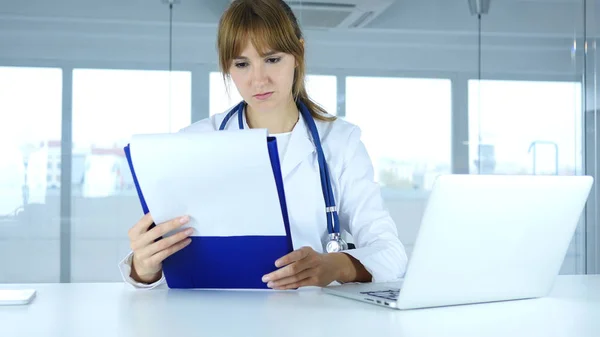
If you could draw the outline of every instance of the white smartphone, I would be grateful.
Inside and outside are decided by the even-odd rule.
[[[36,295],[36,290],[30,289],[16,289],[12,290],[6,289],[0,289],[0,305],[22,305],[29,304]]]

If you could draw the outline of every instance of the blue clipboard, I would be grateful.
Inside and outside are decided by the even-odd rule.
[[[262,276],[277,269],[274,264],[277,259],[293,251],[293,245],[291,237],[289,221],[277,145],[275,137],[267,137],[267,143],[268,151],[277,188],[286,236],[191,237],[192,241],[188,246],[167,258],[163,262],[163,272],[169,288],[201,288],[234,289],[269,289],[262,281]],[[144,214],[149,212],[136,176],[131,157],[130,148],[128,144],[124,150]]]

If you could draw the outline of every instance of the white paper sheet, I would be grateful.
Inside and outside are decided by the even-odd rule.
[[[191,220],[184,228],[191,227],[195,228],[194,236],[210,236],[285,235],[285,229],[266,141],[267,131],[257,129],[214,131],[214,132],[137,135],[131,139],[130,148],[133,166],[143,194],[155,222],[159,224],[180,216],[189,215]]]

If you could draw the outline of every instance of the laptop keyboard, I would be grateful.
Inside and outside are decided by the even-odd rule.
[[[375,291],[371,291],[361,292],[361,294],[368,295],[376,297],[394,301],[397,300],[399,295],[400,289],[386,289],[388,290]]]

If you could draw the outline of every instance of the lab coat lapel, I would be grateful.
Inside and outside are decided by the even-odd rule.
[[[282,168],[282,175],[284,179],[291,172],[304,160],[311,154],[316,151],[313,143],[310,138],[306,124],[302,116],[300,116],[298,121],[292,132],[281,166]]]

